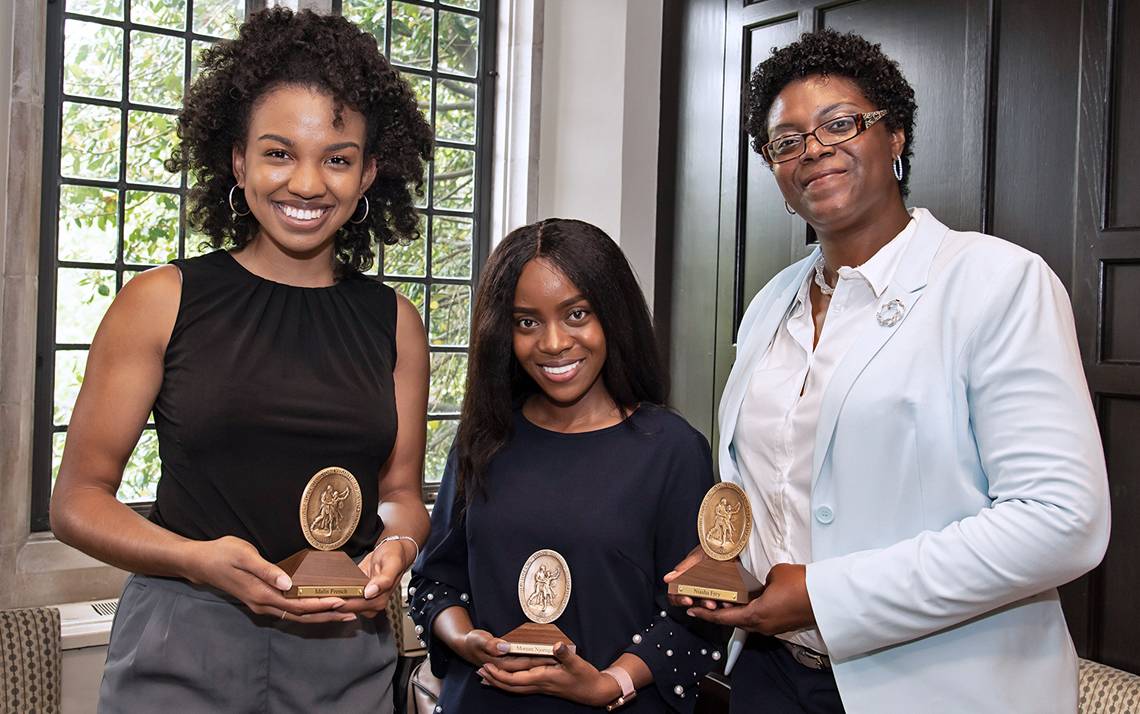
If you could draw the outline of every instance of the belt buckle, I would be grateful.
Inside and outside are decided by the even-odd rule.
[[[830,670],[830,665],[829,658],[806,647],[790,642],[784,641],[787,647],[797,662],[803,666],[807,667],[814,670]]]
[[[807,651],[802,651],[802,654],[806,656],[813,664],[815,669],[823,670],[827,668],[827,665],[822,656],[818,653]]]

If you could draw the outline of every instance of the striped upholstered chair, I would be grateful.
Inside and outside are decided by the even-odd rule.
[[[0,714],[25,714],[29,712],[57,714],[61,707],[61,677],[60,616],[57,608],[46,607],[21,609],[0,610]]]
[[[1079,714],[1140,714],[1140,675],[1133,674],[1099,663],[1082,659],[1080,663],[1079,676]]]

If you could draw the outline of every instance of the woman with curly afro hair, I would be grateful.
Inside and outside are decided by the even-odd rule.
[[[916,111],[913,91],[896,63],[863,37],[822,29],[772,53],[752,74],[747,130],[785,199],[785,207],[813,227],[820,245],[810,256],[779,273],[756,295],[740,323],[736,361],[721,398],[719,464],[722,480],[742,485],[758,515],[743,560],[766,587],[749,605],[725,607],[678,597],[695,617],[736,628],[729,649],[732,711],[814,712],[1074,712],[1077,707],[1077,661],[1055,588],[1097,566],[1108,543],[1109,519],[1105,465],[1065,289],[1040,257],[993,236],[949,229],[923,208],[905,208]]]
[[[188,217],[217,250],[140,274],[121,290],[97,331],[52,500],[52,525],[59,539],[130,572],[112,630],[99,711],[391,711],[396,649],[383,611],[429,531],[419,487],[425,440],[428,360],[425,332],[416,308],[388,287],[362,274],[374,262],[374,242],[390,244],[418,237],[412,193],[420,191],[433,137],[409,87],[379,52],[374,38],[342,18],[274,8],[251,16],[234,40],[220,42],[203,52],[200,74],[188,91],[178,124],[180,144],[166,167],[192,176]],[[153,509],[146,519],[115,499],[124,465],[152,412],[159,438],[162,472]],[[343,550],[357,586],[326,597],[300,597],[295,555],[310,547]]]

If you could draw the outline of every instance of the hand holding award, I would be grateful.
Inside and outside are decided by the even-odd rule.
[[[751,508],[746,495],[740,487],[730,483],[718,483],[707,492],[700,506],[697,526],[701,547],[707,557],[683,572],[668,584],[668,594],[746,605],[761,593],[763,586],[740,562],[739,555],[746,545],[752,526]]]
[[[346,553],[338,549],[348,541],[359,523],[362,506],[362,497],[359,485],[350,471],[337,467],[327,467],[313,476],[304,490],[300,504],[300,524],[306,539],[314,549],[304,549],[277,564],[291,577],[293,587],[284,593],[289,598],[338,596],[347,597],[362,597],[369,578]]]
[[[553,622],[563,614],[568,604],[572,586],[570,570],[564,558],[558,552],[544,548],[532,554],[525,563],[519,576],[518,595],[521,608],[528,621],[502,637],[510,646],[507,654],[554,656],[554,645],[561,641],[574,651],[574,644]]]

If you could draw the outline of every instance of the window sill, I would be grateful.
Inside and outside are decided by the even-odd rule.
[[[111,567],[59,541],[50,533],[32,533],[17,555],[16,566],[17,574],[28,575],[95,568],[107,568]]]

